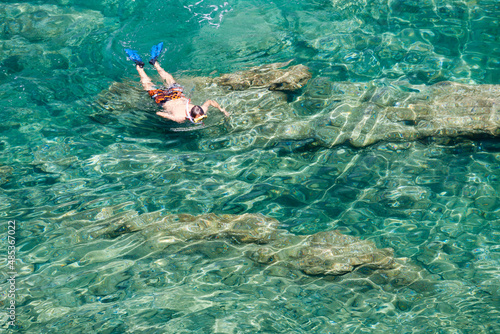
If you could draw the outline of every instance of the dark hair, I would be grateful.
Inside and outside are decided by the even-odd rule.
[[[191,109],[190,114],[193,119],[194,119],[205,114],[204,110],[200,107],[200,106],[196,105]]]

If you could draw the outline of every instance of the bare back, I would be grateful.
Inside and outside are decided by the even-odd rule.
[[[187,118],[187,113],[194,105],[190,103],[190,99],[186,98],[180,98],[163,103],[162,107],[163,111],[157,113],[157,115],[167,118],[177,122],[184,122]]]

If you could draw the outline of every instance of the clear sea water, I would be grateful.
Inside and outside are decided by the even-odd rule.
[[[245,110],[231,110],[247,93],[231,92],[230,98],[218,99],[233,115],[227,122],[215,111],[204,129],[176,131],[176,126],[155,116],[153,103],[139,90],[138,77],[122,48],[136,48],[146,59],[151,46],[163,40],[167,49],[160,62],[178,77],[209,76],[291,59],[310,68],[317,86],[317,98],[309,104],[300,91],[287,99],[299,117],[311,117],[330,106],[323,104],[338,82],[370,83],[379,80],[402,80],[415,85],[430,85],[444,80],[472,84],[500,84],[500,2],[496,0],[311,0],[296,1],[224,0],[92,0],[0,1],[0,130],[1,300],[1,331],[24,333],[500,333],[500,144],[497,138],[428,139],[404,144],[381,142],[361,149],[346,144],[326,148],[309,140],[266,140],[262,128],[245,127]],[[278,219],[289,232],[306,235],[334,229],[394,249],[395,256],[405,258],[433,282],[432,288],[392,287],[364,272],[337,277],[308,276],[299,272],[274,274],[240,254],[205,250],[176,251],[151,249],[136,233],[113,238],[91,238],[91,232],[107,220],[153,212],[168,214],[228,214],[259,213]],[[7,264],[8,222],[16,220],[16,327],[8,326],[9,285]],[[274,106],[249,98],[247,106],[272,115]],[[195,101],[209,96],[192,86],[189,93]],[[116,97],[121,89],[129,92],[127,101]]]

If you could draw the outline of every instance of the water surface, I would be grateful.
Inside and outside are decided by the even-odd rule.
[[[299,117],[312,117],[331,107],[325,102],[340,81],[361,83],[403,81],[411,85],[431,85],[444,80],[469,84],[500,84],[499,1],[380,0],[236,1],[104,1],[55,0],[23,2],[1,1],[0,97],[2,108],[0,131],[0,186],[2,225],[2,257],[7,252],[7,221],[17,222],[17,315],[15,331],[23,333],[377,333],[499,333],[500,277],[499,142],[494,138],[430,139],[407,143],[382,142],[362,149],[346,145],[325,147],[310,140],[262,140],[265,129],[244,128],[245,110],[230,110],[249,93],[233,93],[220,101],[234,115],[226,122],[216,111],[206,127],[184,131],[154,115],[155,105],[139,90],[138,77],[122,48],[134,48],[147,58],[151,46],[163,40],[166,51],[160,60],[166,69],[178,77],[211,76],[289,59],[309,67],[318,83],[314,105],[299,92],[286,97]],[[154,212],[168,214],[230,214],[259,213],[278,219],[285,229],[300,235],[335,229],[394,249],[396,257],[405,257],[434,284],[432,289],[388,285],[373,272],[358,272],[337,278],[305,275],[294,271],[272,272],[248,259],[235,247],[226,253],[203,246],[184,251],[155,250],[133,233],[113,239],[92,238],[90,232],[105,221]],[[260,91],[247,108],[260,109],[273,122],[273,106]],[[127,103],[108,92],[118,81],[130,93]],[[187,85],[191,98],[202,103],[208,93]],[[7,313],[2,312],[2,328],[7,329]],[[2,292],[3,311],[10,299]]]

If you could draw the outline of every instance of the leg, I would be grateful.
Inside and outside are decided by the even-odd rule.
[[[160,66],[158,62],[156,62],[155,61],[154,66],[160,76],[165,82],[166,87],[168,87],[176,83],[176,82],[172,75],[167,72]]]
[[[155,89],[154,85],[149,77],[148,77],[143,68],[137,65],[136,68],[140,76],[141,80],[141,84],[142,84],[144,89],[147,91]]]

